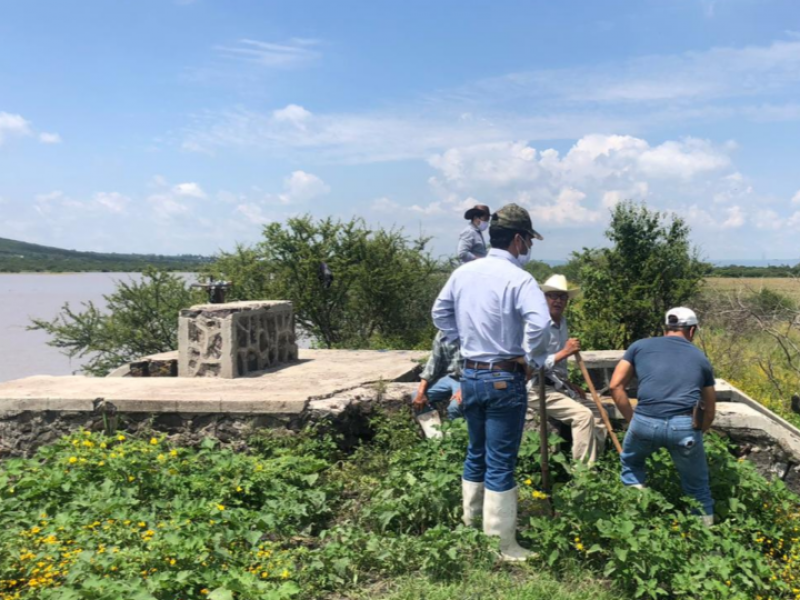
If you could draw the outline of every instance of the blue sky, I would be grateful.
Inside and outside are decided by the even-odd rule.
[[[800,258],[800,8],[794,0],[491,1],[203,0],[28,0],[0,4],[0,236],[84,250],[209,254],[259,240],[263,224],[308,212],[316,216],[362,217],[369,222],[432,235],[436,254],[453,253],[465,208],[479,201],[495,208],[512,201],[526,206],[546,239],[535,246],[537,258],[562,259],[581,247],[601,244],[610,208],[621,199],[631,198],[685,217],[704,256],[710,259]]]

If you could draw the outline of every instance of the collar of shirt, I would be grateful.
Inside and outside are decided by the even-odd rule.
[[[487,257],[488,257],[506,260],[511,263],[518,267],[520,267],[515,257],[511,253],[506,250],[494,248],[491,248],[488,253]]]

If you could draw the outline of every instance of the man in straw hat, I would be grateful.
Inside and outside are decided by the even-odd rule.
[[[542,365],[546,359],[550,320],[545,298],[533,277],[521,267],[530,259],[533,239],[543,239],[533,228],[528,211],[511,203],[492,215],[489,230],[492,248],[486,258],[464,264],[453,273],[436,300],[432,312],[434,323],[449,342],[459,341],[465,366],[461,377],[462,409],[469,430],[469,445],[462,478],[464,523],[469,526],[482,514],[484,534],[498,538],[501,557],[509,561],[524,561],[530,553],[516,543],[516,528],[518,489],[513,477],[525,420],[527,397],[525,386],[527,365]]]
[[[489,226],[490,210],[488,206],[479,204],[466,211],[463,217],[471,223],[460,233],[457,253],[459,260],[462,264],[478,259],[483,258],[487,255],[487,250],[483,235]]]
[[[564,314],[570,299],[579,294],[579,289],[569,289],[565,275],[554,274],[541,287],[548,305],[550,318],[550,332],[547,358],[545,364],[545,374],[546,410],[548,416],[571,426],[573,458],[589,464],[594,463],[604,447],[607,433],[597,408],[582,389],[569,381],[567,358],[574,355],[580,351],[580,341],[576,338],[570,338],[566,318]],[[529,385],[530,397],[538,399],[538,376]]]

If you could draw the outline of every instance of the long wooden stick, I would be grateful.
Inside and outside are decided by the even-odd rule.
[[[551,490],[550,483],[549,460],[549,452],[546,409],[545,378],[545,370],[543,366],[539,372],[538,378],[539,388],[539,410],[540,432],[540,445],[541,467],[542,480],[541,485],[545,493],[549,494]]]
[[[622,450],[620,443],[612,428],[608,415],[599,397],[580,353],[576,352],[574,356],[595,403],[600,413],[606,428],[618,453],[621,454]]]

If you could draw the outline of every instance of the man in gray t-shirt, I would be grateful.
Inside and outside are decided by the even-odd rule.
[[[716,400],[713,370],[706,356],[692,343],[698,327],[698,321],[694,311],[680,306],[667,312],[664,337],[639,340],[630,346],[615,370],[610,386],[615,403],[630,424],[623,445],[621,478],[624,485],[643,488],[646,480],[645,462],[650,455],[661,448],[668,449],[679,473],[684,492],[698,501],[704,510],[703,520],[708,524],[713,523],[713,501],[710,490],[707,462],[703,445],[703,433],[709,429],[714,418]],[[626,386],[635,374],[638,379],[638,403],[634,411],[626,392]],[[697,406],[702,407],[698,419],[694,419]]]

